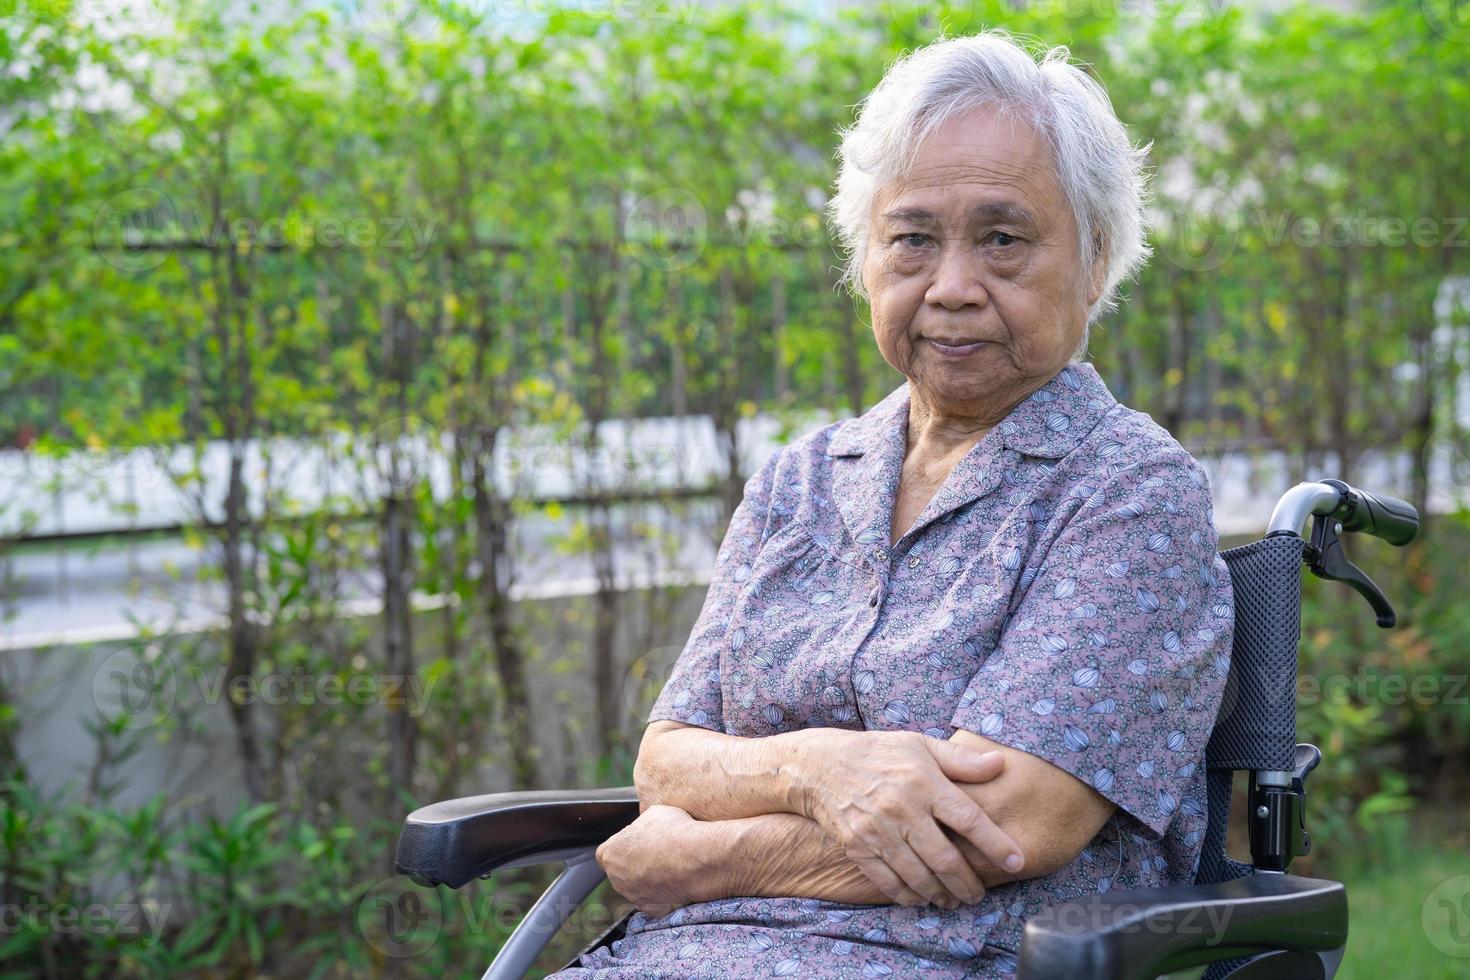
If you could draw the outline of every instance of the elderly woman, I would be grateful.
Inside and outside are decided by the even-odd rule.
[[[1056,48],[1038,62],[1001,33],[941,40],[894,64],[844,139],[834,216],[851,255],[849,278],[870,301],[874,334],[884,358],[908,380],[862,416],[811,432],[773,455],[749,481],[723,542],[703,610],[654,710],[634,770],[643,815],[597,852],[613,886],[639,908],[623,938],[560,976],[636,977],[827,976],[995,976],[1012,972],[1024,920],[1047,905],[1113,889],[1191,881],[1204,827],[1203,751],[1219,706],[1232,635],[1232,595],[1202,468],[1162,427],[1118,402],[1083,355],[1088,328],[1143,259],[1141,161],[1102,90]]]

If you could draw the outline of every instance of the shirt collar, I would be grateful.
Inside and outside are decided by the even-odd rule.
[[[1080,362],[1066,365],[1051,379],[1016,405],[994,428],[1005,447],[1028,456],[1059,459],[1070,453],[1117,403],[1092,363]],[[909,410],[910,386],[907,380],[864,414],[843,423],[830,438],[825,452],[830,456],[860,456],[881,445],[884,439],[906,431],[900,424]]]

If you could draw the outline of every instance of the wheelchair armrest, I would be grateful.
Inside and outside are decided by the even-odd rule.
[[[1327,954],[1345,944],[1349,922],[1345,888],[1341,883],[1282,874],[1258,873],[1226,883],[1135,890],[1089,897],[1049,908],[1028,919],[1020,953],[1018,977],[1024,980],[1127,980],[1150,977],[1203,964],[1277,950]]]
[[[408,814],[399,836],[394,869],[423,885],[445,884],[454,889],[497,869],[552,861],[593,848],[634,821],[641,809],[633,786],[607,789],[518,792],[474,796],[431,804]]]

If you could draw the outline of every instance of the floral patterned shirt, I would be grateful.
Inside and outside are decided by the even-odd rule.
[[[891,519],[907,444],[909,385],[903,384],[865,414],[807,434],[773,454],[750,480],[725,536],[701,614],[650,717],[756,738],[809,726],[916,731],[944,740],[961,728],[1043,758],[1095,788],[1120,808],[1073,863],[1049,875],[994,887],[977,904],[958,908],[852,905],[815,900],[738,898],[692,905],[656,919],[636,913],[623,940],[587,955],[566,977],[888,976],[987,977],[1013,973],[1024,920],[1045,906],[1115,889],[1188,883],[1195,874],[1205,822],[1204,749],[1220,704],[1232,638],[1232,594],[1228,571],[1219,557],[1209,487],[1201,465],[1152,419],[1117,402],[1091,364],[1075,362],[1023,401],[969,451],[897,544],[890,547]]]

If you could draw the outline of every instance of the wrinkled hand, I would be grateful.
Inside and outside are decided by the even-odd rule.
[[[595,856],[615,891],[647,915],[656,917],[668,914],[677,908],[708,899],[705,893],[718,879],[718,874],[711,875],[703,849],[698,846],[697,823],[683,809],[665,805],[654,805],[645,810],[634,822],[598,847]]]
[[[926,902],[946,909],[981,900],[985,887],[944,828],[955,831],[997,867],[1016,872],[1023,862],[1020,849],[956,783],[980,783],[996,778],[1005,766],[1000,753],[984,753],[915,732],[856,732],[832,729],[812,729],[797,755],[793,777],[798,811],[818,823],[878,889],[898,904],[921,905]]]

